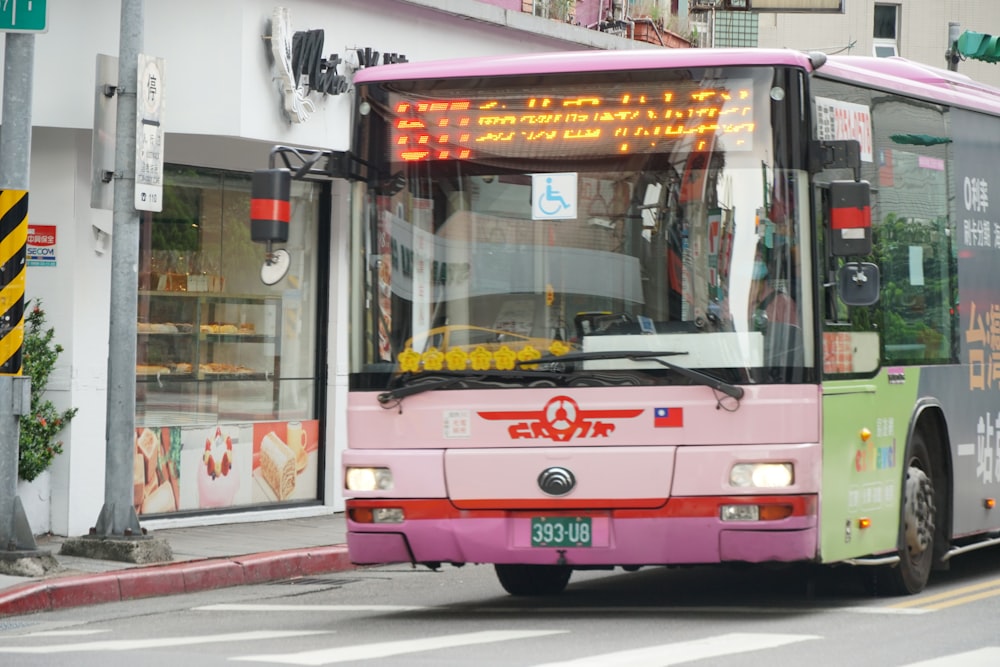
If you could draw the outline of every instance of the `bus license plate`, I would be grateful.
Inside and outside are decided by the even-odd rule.
[[[592,540],[591,517],[531,517],[531,547],[590,547]]]

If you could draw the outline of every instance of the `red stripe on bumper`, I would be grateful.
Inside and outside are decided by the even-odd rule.
[[[517,513],[570,513],[574,516],[611,516],[617,518],[696,518],[719,517],[721,505],[776,505],[791,506],[791,516],[811,516],[817,514],[817,497],[813,495],[757,495],[753,496],[718,496],[670,498],[658,507],[649,507],[650,500],[608,500],[596,499],[567,501],[556,503],[551,501],[509,500],[474,501],[477,507],[469,507],[469,501],[462,501],[462,507],[456,507],[449,499],[350,499],[346,503],[349,516],[352,509],[367,510],[378,508],[402,508],[407,520],[477,518],[495,518]]]

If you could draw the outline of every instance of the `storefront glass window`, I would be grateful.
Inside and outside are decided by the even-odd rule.
[[[259,279],[266,248],[250,237],[251,174],[169,165],[165,169],[163,212],[143,215],[141,220],[136,373],[136,442],[134,476],[134,504],[139,515],[314,500],[318,497],[319,442],[317,362],[318,225],[320,185],[293,182],[288,243],[282,244],[292,257],[290,273],[275,285],[267,286]]]

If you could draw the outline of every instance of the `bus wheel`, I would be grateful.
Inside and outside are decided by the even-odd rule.
[[[516,596],[533,596],[552,595],[560,593],[564,590],[573,571],[569,567],[557,565],[533,565],[495,564],[495,570],[500,583],[509,594]]]
[[[918,593],[925,587],[932,567],[936,512],[932,477],[931,458],[922,432],[915,431],[911,444],[911,451],[907,463],[903,492],[903,530],[899,564],[889,569],[884,580],[886,592],[895,595],[905,595]]]

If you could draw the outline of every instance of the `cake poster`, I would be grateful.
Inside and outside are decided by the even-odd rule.
[[[313,499],[317,498],[319,425],[318,420],[259,423],[253,424],[253,502],[262,503]]]
[[[182,448],[179,429],[169,428],[138,428],[135,437],[133,488],[133,504],[138,514],[156,514],[177,511],[180,497],[180,457]]]
[[[145,515],[266,504],[295,500],[309,500],[317,498],[319,427],[317,420],[248,424],[220,424],[209,427],[144,427],[136,429],[134,471],[134,505],[138,514]]]

